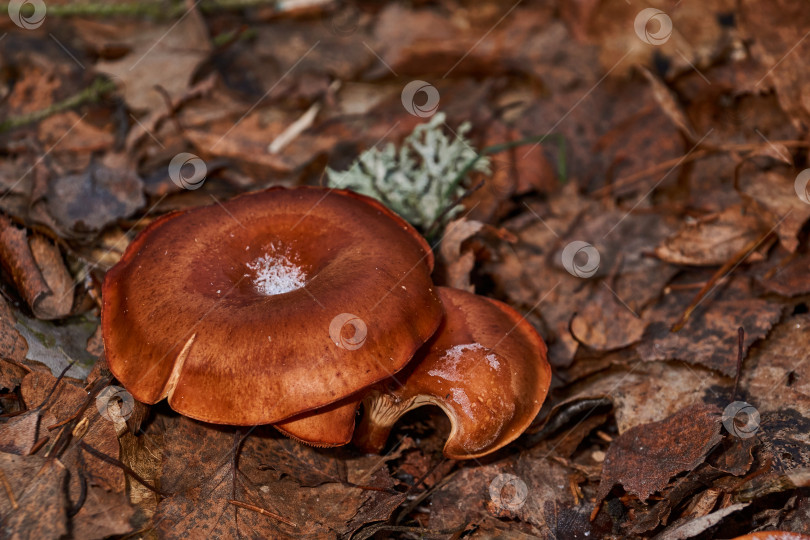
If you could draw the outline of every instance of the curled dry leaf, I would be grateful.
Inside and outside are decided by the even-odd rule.
[[[687,223],[679,231],[656,248],[655,253],[661,259],[672,264],[706,266],[722,265],[750,243],[756,240],[768,229],[764,229],[760,219],[754,212],[748,212],[740,205],[733,205],[717,214],[693,223]],[[750,261],[761,260],[762,256],[755,252],[747,259]]]
[[[30,250],[47,285],[52,294],[43,296],[41,301],[32,306],[35,315],[41,319],[58,319],[70,314],[74,297],[73,291],[74,283],[72,278],[65,265],[59,248],[45,238],[35,234],[29,241]]]
[[[791,177],[788,173],[771,170],[760,172],[755,175],[744,177],[740,182],[740,188],[743,194],[756,202],[758,213],[764,216],[768,223],[768,229],[775,230],[783,247],[790,252],[795,252],[799,246],[799,241],[797,237],[804,225],[810,217],[810,205],[802,201],[796,194],[794,183],[796,177]]]
[[[656,540],[685,540],[696,536],[705,532],[719,523],[728,516],[743,509],[749,505],[749,503],[736,503],[711,513],[698,518],[684,518],[677,520],[662,534],[656,536]]]
[[[675,95],[665,84],[662,80],[645,67],[643,65],[640,70],[651,86],[653,96],[665,114],[682,133],[692,141],[696,141],[700,138],[696,136],[695,131],[687,117],[683,107],[679,104]]]
[[[810,10],[805,2],[778,2],[778,8],[755,0],[745,0],[740,3],[740,27],[744,36],[751,41],[751,53],[760,64],[764,73],[763,79],[773,86],[780,105],[796,127],[805,130],[810,124],[810,105],[808,105],[808,73],[806,67],[806,59],[810,53],[810,43],[806,39],[806,32],[810,19]]]
[[[481,230],[486,225],[480,221],[470,220],[462,217],[449,223],[446,228],[439,250],[439,260],[446,273],[446,285],[455,288],[474,293],[474,287],[470,282],[470,272],[473,268],[475,261],[473,250],[467,250],[462,253],[462,244]]]
[[[73,281],[64,263],[59,249],[44,238],[35,235],[29,239],[25,230],[16,227],[6,217],[0,217],[0,261],[11,276],[17,289],[36,316],[42,319],[56,319],[64,317],[70,313],[73,301]]]
[[[21,363],[28,353],[28,343],[16,328],[16,319],[12,311],[4,299],[0,296],[0,388],[12,389],[19,385],[25,374],[31,369]]]
[[[102,60],[95,65],[96,71],[109,74],[120,83],[127,104],[133,109],[139,111],[152,111],[164,109],[166,104],[162,96],[154,87],[159,84],[172,99],[183,94],[191,81],[192,75],[211,49],[204,20],[196,9],[191,9],[175,23],[151,24],[146,28],[136,25],[128,25],[122,33],[120,24],[112,23],[107,41],[119,48],[123,45],[129,49],[123,57],[113,60]]]
[[[591,348],[604,351],[618,349],[632,344],[640,340],[647,326],[646,322],[610,290],[603,287],[587,302],[582,311],[576,314],[571,322],[570,331],[579,342]]]

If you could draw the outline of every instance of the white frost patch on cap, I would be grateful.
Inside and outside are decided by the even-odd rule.
[[[441,369],[433,369],[428,372],[429,375],[439,377],[449,381],[460,381],[463,375],[458,372],[458,364],[465,352],[472,351],[482,351],[487,349],[478,343],[472,343],[470,344],[464,344],[455,346],[445,352],[441,359],[443,366]],[[498,369],[500,365],[495,355],[491,353],[486,356],[487,362],[492,369]]]
[[[286,255],[272,255],[268,253],[245,265],[254,272],[253,282],[256,289],[260,294],[271,296],[290,292],[304,287],[306,283],[306,273]],[[270,244],[271,252],[275,250],[274,245]]]
[[[451,388],[450,392],[452,393],[452,400],[460,406],[464,412],[468,417],[473,418],[472,405],[466,393],[463,389],[457,388]]]

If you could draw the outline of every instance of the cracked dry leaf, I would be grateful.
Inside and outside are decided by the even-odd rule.
[[[700,496],[710,492],[704,488],[711,486],[714,481],[723,476],[723,472],[709,465],[702,464],[692,471],[674,481],[662,490],[661,499],[652,502],[649,512],[642,513],[622,526],[623,532],[631,534],[639,534],[654,530],[661,524],[668,521],[672,511],[676,507],[686,498],[697,491]]]
[[[689,406],[716,399],[734,383],[709,369],[678,362],[649,362],[637,361],[626,365],[615,366],[592,375],[568,387],[564,395],[568,401],[607,398],[613,402],[617,427],[620,434],[638,425],[659,421]]]
[[[697,404],[686,408],[658,422],[636,426],[620,435],[609,447],[603,466],[602,477],[597,494],[597,500],[602,502],[615,485],[621,485],[627,491],[643,501],[668,485],[671,478],[679,473],[690,471],[702,463],[706,456],[721,440],[721,411],[714,405]]]

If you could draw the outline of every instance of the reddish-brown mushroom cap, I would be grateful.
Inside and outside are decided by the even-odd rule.
[[[368,451],[381,451],[393,425],[406,411],[427,404],[439,405],[451,419],[452,428],[444,449],[444,455],[455,460],[479,457],[497,450],[517,438],[531,423],[539,411],[549,388],[551,373],[546,357],[547,347],[534,328],[517,312],[503,303],[460,290],[440,287],[438,291],[445,310],[445,318],[434,337],[419,351],[410,365],[395,377],[402,385],[390,384],[388,388],[378,387],[363,399],[364,416],[355,434],[355,444]]]
[[[313,188],[285,189],[277,188],[238,197],[228,202],[163,217],[148,227],[130,244],[120,262],[108,272],[103,285],[102,330],[110,370],[136,399],[152,404],[167,396],[171,407],[182,414],[208,422],[241,425],[275,423],[306,411],[333,403],[399,371],[434,332],[442,317],[441,306],[430,280],[433,261],[429,246],[411,226],[373,199],[344,191]]]
[[[354,431],[356,414],[361,402],[358,399],[348,398],[319,409],[301,414],[279,423],[273,424],[277,429],[288,436],[306,444],[323,447],[339,446],[347,444],[351,441]]]

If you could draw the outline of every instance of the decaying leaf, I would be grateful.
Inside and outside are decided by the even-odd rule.
[[[756,213],[746,212],[742,206],[732,206],[717,215],[709,216],[698,222],[687,224],[677,233],[668,239],[655,250],[656,255],[669,263],[706,266],[721,265],[730,259],[747,245],[759,238],[764,231],[761,219]],[[762,257],[754,252],[748,259],[754,261]]]
[[[481,222],[462,218],[449,222],[446,228],[440,245],[439,254],[447,275],[446,279],[449,286],[474,292],[474,288],[470,283],[470,274],[475,262],[475,255],[471,250],[467,250],[462,253],[462,243],[480,231],[486,225]]]
[[[106,226],[120,219],[128,217],[144,205],[143,181],[131,170],[117,169],[98,164],[91,164],[86,171],[79,174],[61,176],[50,180],[43,204],[44,208],[39,220],[51,224],[67,238],[85,241],[97,234]]]
[[[597,498],[601,502],[615,485],[621,485],[628,492],[643,500],[663,489],[676,474],[691,470],[703,461],[707,453],[720,442],[720,412],[715,406],[693,405],[659,422],[637,426],[624,433],[611,444],[606,456]]]
[[[660,304],[644,315],[652,321],[647,329],[645,339],[636,347],[640,355],[645,361],[676,359],[708,367],[728,376],[735,375],[737,349],[736,342],[737,328],[742,327],[745,331],[744,351],[748,349],[754,342],[765,337],[773,325],[779,321],[782,313],[782,306],[760,299],[740,297],[739,290],[745,290],[745,286],[733,285],[729,287],[718,287],[712,296],[704,301],[683,328],[675,333],[671,329],[672,324],[682,313],[692,296],[687,290],[667,295]]]
[[[35,456],[23,457],[0,453],[0,469],[8,480],[9,488],[15,499],[14,503],[8,502],[7,491],[0,508],[0,532],[8,539],[39,538],[44,540],[61,538],[68,533],[68,514],[69,505],[64,489],[68,474],[64,465],[58,460],[54,458],[47,459]]]
[[[0,217],[0,261],[7,272],[13,277],[14,283],[36,316],[43,319],[55,319],[64,317],[70,313],[73,302],[73,281],[65,266],[59,249],[45,239],[38,236],[28,237],[26,231],[15,226],[5,217]]]

